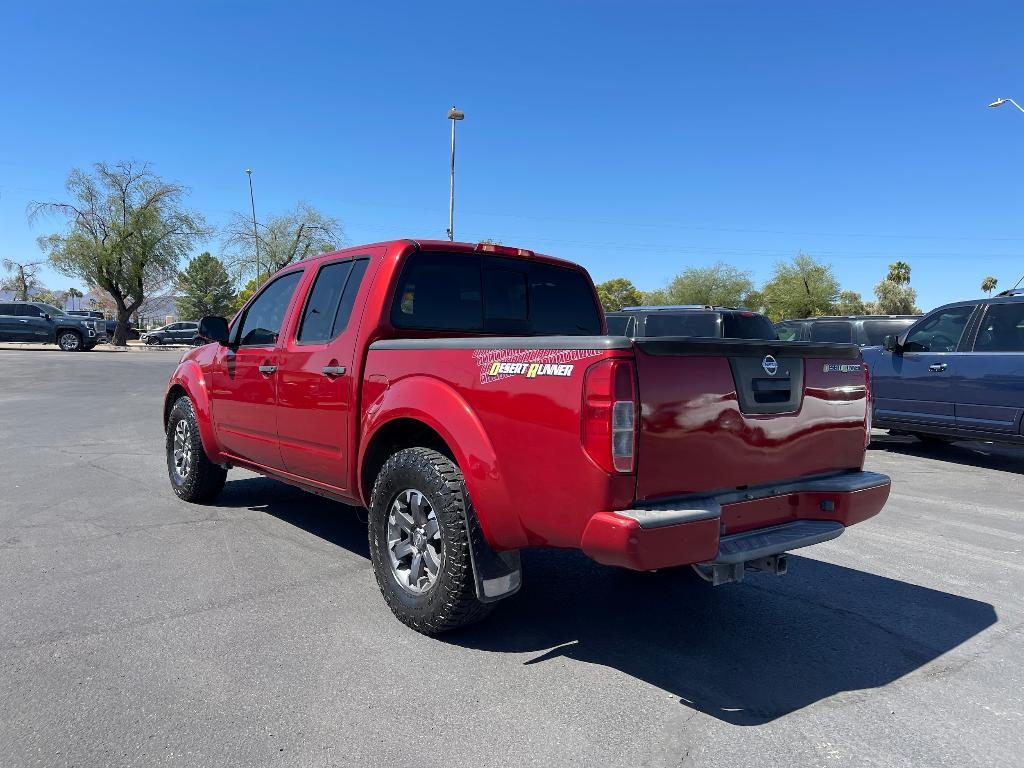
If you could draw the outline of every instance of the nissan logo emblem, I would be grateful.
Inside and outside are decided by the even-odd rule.
[[[765,356],[762,362],[762,367],[769,376],[774,376],[778,370],[778,364],[775,358],[770,354]]]

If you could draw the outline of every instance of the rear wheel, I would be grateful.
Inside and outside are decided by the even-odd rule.
[[[455,463],[437,451],[426,448],[407,448],[392,455],[378,474],[371,497],[368,532],[371,558],[376,579],[385,601],[399,620],[419,632],[433,635],[468,625],[483,619],[490,611],[490,606],[477,600],[465,517],[472,509],[461,471]]]
[[[82,347],[82,339],[81,335],[73,331],[62,331],[58,334],[57,341],[58,346],[64,351],[79,351]]]
[[[198,425],[192,404],[188,397],[181,397],[174,404],[168,417],[166,436],[166,455],[169,478],[175,494],[186,502],[205,503],[215,498],[222,489],[226,480],[227,470],[209,460],[201,442]]]

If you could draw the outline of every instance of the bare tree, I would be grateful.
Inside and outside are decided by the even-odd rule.
[[[283,215],[269,217],[265,223],[258,223],[258,241],[254,240],[252,219],[244,213],[234,213],[225,231],[223,246],[224,262],[242,284],[254,279],[259,281],[290,263],[336,249],[344,242],[344,231],[338,220],[328,216],[306,203],[300,202],[293,210]],[[257,275],[257,243],[259,268]]]
[[[33,202],[28,205],[29,221],[48,214],[64,219],[68,227],[65,232],[39,238],[39,242],[55,269],[65,275],[78,278],[110,295],[118,311],[114,343],[124,345],[129,317],[150,295],[171,284],[177,275],[179,262],[191,249],[196,239],[209,234],[201,216],[183,207],[186,187],[164,181],[151,171],[148,164],[128,161],[115,164],[96,163],[91,174],[73,168],[65,185],[71,201]]]
[[[2,262],[3,269],[8,273],[8,277],[0,281],[0,289],[14,291],[16,301],[27,301],[38,290],[42,287],[38,277],[38,269],[45,262],[35,262],[21,263],[5,257]]]

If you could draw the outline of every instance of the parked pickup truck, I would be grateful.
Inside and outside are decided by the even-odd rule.
[[[889,478],[862,470],[870,418],[866,373],[856,346],[738,339],[609,337],[589,274],[574,264],[513,247],[401,240],[331,253],[287,266],[264,284],[230,323],[222,318],[203,317],[198,335],[211,342],[185,354],[170,380],[163,411],[169,477],[175,493],[185,501],[210,502],[222,489],[229,467],[243,467],[324,496],[367,508],[371,564],[385,601],[400,620],[423,633],[434,634],[476,621],[522,585],[519,550],[533,546],[578,548],[600,563],[642,571],[691,565],[713,585],[740,580],[749,569],[783,573],[787,551],[835,538],[849,526],[879,513],[889,494]]]

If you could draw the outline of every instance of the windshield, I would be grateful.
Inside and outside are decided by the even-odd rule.
[[[37,305],[43,312],[53,316],[64,316],[66,313],[62,310],[55,307],[51,305],[45,304],[39,304]]]

